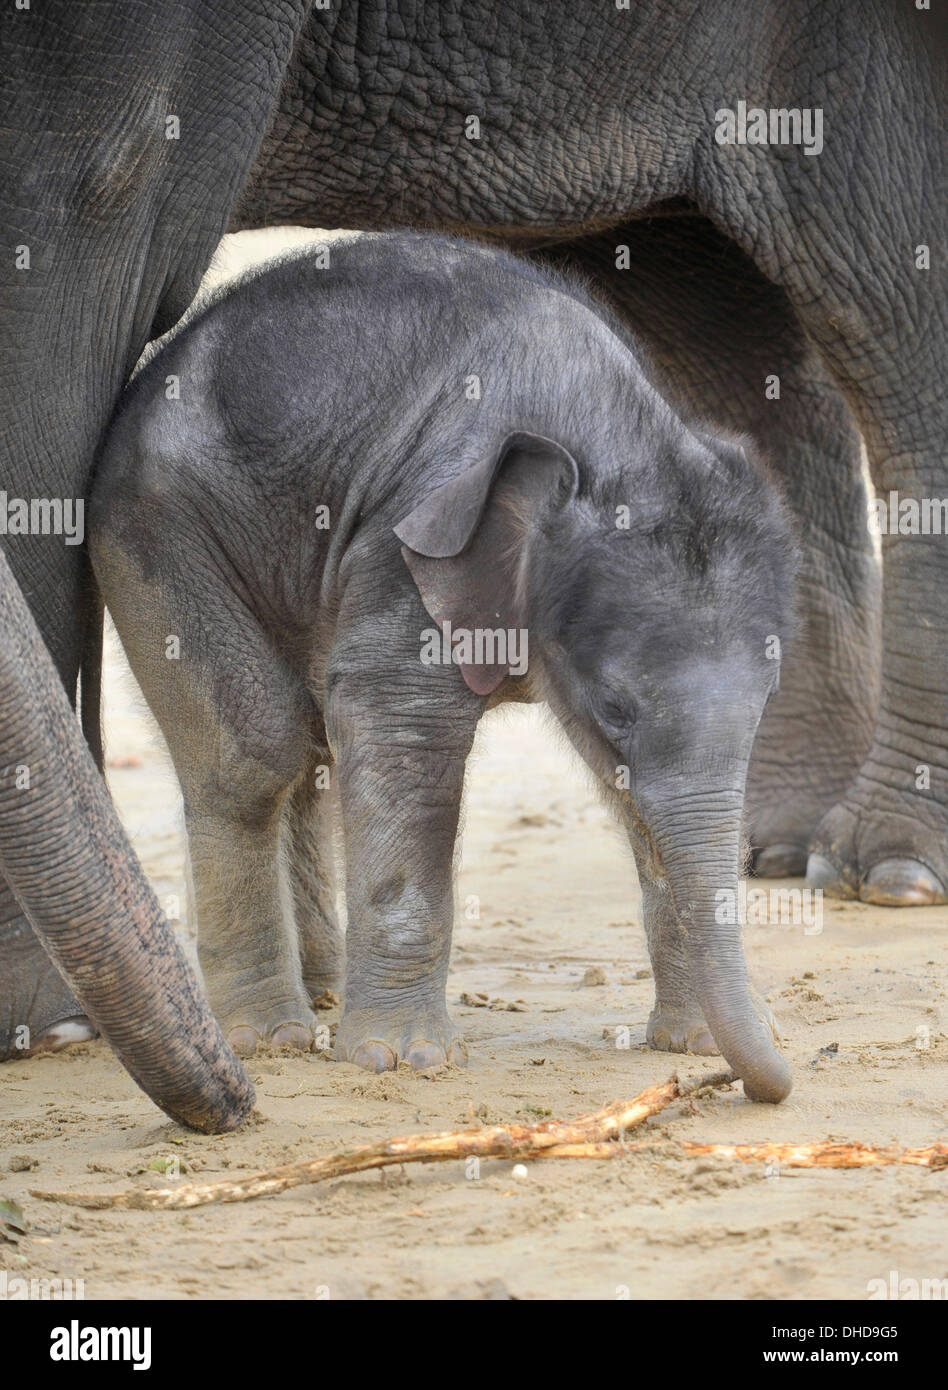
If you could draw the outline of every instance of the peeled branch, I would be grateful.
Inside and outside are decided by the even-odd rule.
[[[549,1120],[536,1125],[502,1125],[376,1141],[311,1160],[296,1162],[235,1179],[157,1189],[131,1189],[110,1193],[84,1193],[31,1190],[32,1197],[92,1209],[184,1209],[215,1203],[244,1201],[360,1171],[412,1163],[427,1163],[471,1158],[605,1159],[634,1154],[647,1155],[655,1146],[645,1141],[627,1145],[624,1136],[675,1101],[730,1084],[736,1077],[729,1071],[712,1075],[690,1087],[682,1087],[675,1075],[662,1085],[648,1088],[630,1101],[618,1102],[572,1122]],[[911,1149],[879,1148],[858,1143],[819,1142],[810,1144],[770,1143],[731,1145],[676,1141],[683,1156],[714,1156],[747,1163],[772,1162],[791,1168],[853,1168],[899,1164],[922,1166],[935,1170],[948,1167],[948,1144]]]
[[[648,1088],[630,1101],[616,1103],[573,1122],[546,1121],[536,1125],[499,1125],[462,1131],[408,1136],[372,1142],[320,1158],[286,1165],[235,1179],[149,1190],[130,1189],[113,1193],[86,1193],[30,1191],[35,1198],[95,1209],[184,1209],[212,1203],[242,1201],[368,1169],[411,1163],[424,1163],[471,1158],[610,1157],[612,1149],[622,1150],[615,1141],[679,1098],[712,1087],[728,1085],[736,1078],[729,1071],[706,1078],[693,1088],[682,1088],[676,1075],[662,1085]]]
[[[802,1168],[854,1168],[900,1164],[928,1167],[934,1170],[948,1167],[948,1145],[936,1144],[920,1148],[883,1148],[857,1143],[818,1142],[809,1144],[767,1143],[741,1145],[707,1144],[678,1141],[682,1152],[688,1156],[718,1156],[743,1162],[775,1162],[785,1167]]]

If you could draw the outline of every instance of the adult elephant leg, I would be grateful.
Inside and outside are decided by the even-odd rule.
[[[748,434],[771,470],[777,473],[794,514],[802,555],[799,578],[799,632],[782,668],[780,693],[770,702],[757,735],[748,778],[746,821],[757,873],[771,876],[804,873],[809,842],[820,820],[851,782],[869,745],[878,697],[880,572],[866,523],[867,501],[858,431],[843,398],[807,340],[784,292],[763,277],[751,260],[704,217],[684,215],[642,220],[541,253],[585,272],[649,351],[655,381],[689,420],[711,428]]]
[[[845,393],[865,440],[873,484],[885,501],[894,492],[904,509],[883,544],[883,651],[881,694],[871,742],[856,778],[820,824],[807,877],[828,892],[886,905],[923,905],[948,901],[948,504],[948,467],[946,463],[948,346],[943,259],[938,253],[948,166],[941,118],[948,90],[948,52],[933,15],[910,6],[863,11],[842,5],[833,27],[847,80],[829,63],[794,95],[799,105],[821,110],[826,138],[819,153],[712,145],[702,179],[706,208],[772,279],[782,283],[806,331]]]
[[[832,895],[896,907],[948,902],[948,533],[948,476],[943,455],[946,426],[944,407],[919,400],[916,408],[900,416],[892,408],[918,390],[919,380],[891,362],[884,396],[866,393],[864,408],[874,479],[883,500],[895,492],[909,513],[925,518],[927,506],[940,529],[932,534],[885,535],[883,543],[884,590],[882,695],[872,744],[856,779],[819,826],[808,868],[809,881]],[[922,347],[920,370],[934,391],[941,392],[948,370],[948,354],[938,362]]]
[[[0,229],[8,252],[0,260],[0,480],[9,498],[83,502],[96,453],[120,393],[146,341],[170,327],[189,305],[253,160],[308,5],[302,0],[233,0],[224,25],[216,6],[184,0],[137,9],[132,26],[125,0],[105,0],[93,7],[48,0],[39,9],[5,8],[0,23],[7,71],[0,102],[1,131]],[[2,566],[11,601],[23,594],[70,696],[74,695],[81,619],[78,549],[64,548],[62,536],[6,536],[6,554],[20,589]],[[9,904],[0,914],[0,1054],[8,1052],[13,1022],[40,1036],[76,1011],[76,1002]],[[131,851],[120,832],[73,856],[78,892],[101,899],[103,931],[146,890]],[[202,1062],[191,1067],[191,1110],[216,1124],[223,1112]],[[140,959],[124,993],[128,1029],[140,1027],[138,993],[151,978]],[[145,1069],[165,1094],[154,1038],[141,1037]],[[76,756],[80,738],[73,718],[59,730]],[[37,708],[29,680],[16,685],[12,666],[9,686],[23,691],[25,708]],[[19,834],[43,835],[42,827],[24,819]],[[168,1031],[179,1035],[185,1020],[173,1016]],[[147,911],[158,928],[157,906],[147,895]],[[247,1099],[229,1102],[231,1120]],[[162,927],[159,955],[170,939]],[[138,1078],[144,1067],[128,1063]]]
[[[874,480],[889,517],[906,528],[883,536],[883,679],[879,713],[871,745],[856,780],[819,826],[808,870],[809,881],[832,895],[896,907],[948,902],[948,473],[943,452],[948,422],[943,393],[948,367],[946,340],[936,324],[934,339],[919,342],[909,361],[898,351],[867,372],[864,359],[878,357],[875,349],[854,352],[857,379],[851,382],[853,397],[865,425]],[[902,512],[889,505],[894,493]]]

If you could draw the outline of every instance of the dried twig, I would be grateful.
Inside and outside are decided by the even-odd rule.
[[[689,1156],[713,1155],[748,1163],[774,1161],[786,1167],[801,1168],[853,1168],[899,1164],[922,1166],[935,1170],[948,1167],[948,1145],[936,1144],[921,1148],[883,1148],[857,1143],[818,1142],[809,1144],[767,1143],[739,1145],[707,1144],[679,1141],[682,1152]]]
[[[610,1143],[681,1097],[733,1082],[733,1072],[721,1072],[702,1080],[691,1088],[681,1087],[676,1075],[660,1086],[648,1088],[631,1101],[619,1102],[572,1122],[546,1121],[536,1125],[499,1125],[462,1131],[408,1136],[373,1142],[320,1158],[294,1163],[235,1179],[150,1190],[132,1189],[111,1193],[52,1192],[32,1190],[31,1196],[86,1208],[181,1209],[213,1203],[243,1201],[354,1172],[414,1162],[425,1163],[469,1158],[570,1157],[609,1157],[617,1145]]]
[[[696,1143],[691,1141],[673,1141],[685,1157],[713,1156],[748,1163],[774,1162],[785,1167],[842,1169],[896,1165],[914,1165],[936,1170],[948,1168],[948,1145],[937,1144],[920,1148],[883,1148],[857,1143],[836,1143],[827,1141],[804,1144],[769,1142],[739,1145]],[[615,1142],[564,1144],[543,1151],[535,1157],[610,1159],[628,1153],[646,1154],[656,1151],[654,1141],[640,1141],[626,1146]]]
[[[255,1173],[242,1178],[157,1189],[132,1189],[111,1193],[51,1192],[31,1189],[32,1197],[93,1209],[181,1209],[216,1203],[244,1201],[360,1171],[410,1163],[428,1163],[469,1158],[562,1158],[611,1159],[627,1153],[647,1154],[655,1146],[648,1142],[625,1144],[624,1135],[676,1100],[727,1085],[735,1079],[731,1071],[713,1075],[689,1087],[682,1087],[674,1075],[665,1084],[646,1089],[631,1101],[619,1102],[572,1122],[546,1121],[536,1125],[504,1125],[375,1141],[352,1149]],[[783,1143],[732,1145],[678,1141],[679,1150],[687,1157],[716,1156],[743,1162],[775,1162],[790,1168],[852,1168],[908,1163],[933,1169],[948,1168],[948,1145],[903,1149],[825,1142],[799,1145]]]

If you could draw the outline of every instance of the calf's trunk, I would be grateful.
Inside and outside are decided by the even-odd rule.
[[[707,1023],[721,1053],[742,1080],[748,1099],[776,1103],[788,1096],[792,1083],[789,1067],[776,1048],[770,1031],[757,1015],[750,992],[737,909],[742,796],[711,789],[704,793],[692,787],[683,805],[661,815],[655,830],[655,841],[663,862],[681,927],[696,993]]]

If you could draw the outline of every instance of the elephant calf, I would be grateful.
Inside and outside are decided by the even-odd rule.
[[[453,915],[452,867],[465,765],[480,714],[500,700],[546,700],[604,787],[630,838],[639,869],[657,995],[647,1034],[656,1048],[723,1052],[753,1098],[778,1101],[790,1090],[789,1072],[752,1002],[738,925],[719,922],[721,901],[737,901],[742,806],[748,756],[791,623],[794,550],[779,497],[739,446],[691,433],[651,385],[627,333],[574,285],[507,255],[449,239],[410,234],[372,237],[287,257],[227,288],[171,340],[130,386],[99,466],[89,526],[95,572],[137,678],[166,738],[183,789],[202,965],[212,1006],[238,1051],[266,1038],[304,1048],[312,1043],[311,997],[333,979],[342,957],[328,876],[335,819],[341,827],[347,909],[345,1004],[335,1055],[374,1070],[463,1059],[464,1050],[444,1002]]]

